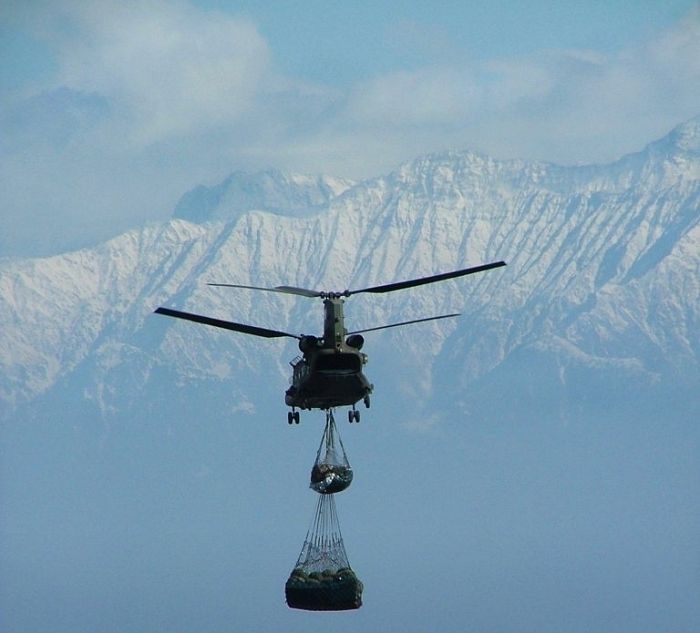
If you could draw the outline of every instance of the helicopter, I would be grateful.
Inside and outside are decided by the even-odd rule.
[[[320,409],[327,411],[340,406],[350,406],[348,422],[360,422],[360,412],[355,405],[361,400],[368,409],[373,387],[362,371],[369,358],[361,351],[365,342],[362,333],[459,316],[458,313],[416,319],[348,332],[344,324],[344,299],[359,293],[386,293],[490,270],[507,265],[503,260],[473,267],[389,284],[339,292],[326,292],[290,286],[263,287],[224,283],[210,283],[206,285],[290,294],[322,299],[324,306],[323,336],[296,334],[218,319],[164,307],[157,308],[154,313],[265,338],[287,337],[297,339],[301,355],[291,361],[292,370],[291,385],[285,392],[285,404],[290,407],[287,418],[289,424],[300,423],[300,410]]]

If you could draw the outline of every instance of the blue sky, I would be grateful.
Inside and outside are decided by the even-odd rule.
[[[492,424],[456,416],[434,434],[402,430],[385,377],[397,367],[378,341],[369,349],[378,395],[361,423],[341,428],[356,479],[337,504],[350,559],[366,585],[364,608],[353,614],[307,614],[287,610],[282,585],[298,553],[316,501],[305,483],[321,433],[315,413],[294,429],[287,427],[278,394],[259,384],[255,424],[210,415],[196,403],[218,400],[231,383],[160,411],[140,411],[112,428],[97,420],[73,420],[59,389],[50,419],[22,420],[1,430],[0,631],[123,633],[218,631],[431,631],[599,633],[689,633],[698,623],[698,426],[694,417],[662,409],[631,420],[603,410],[585,420],[521,411]],[[43,255],[94,243],[126,229],[168,217],[180,194],[199,183],[215,183],[234,169],[278,168],[362,178],[388,172],[402,161],[442,148],[473,148],[501,157],[537,158],[566,163],[609,161],[644,145],[700,111],[700,4],[688,1],[453,2],[416,4],[393,2],[10,2],[0,7],[0,257]]]
[[[546,49],[581,48],[613,53],[652,37],[659,29],[670,26],[686,14],[693,3],[686,0],[663,2],[645,0],[608,2],[600,1],[526,2],[504,1],[480,3],[454,1],[436,3],[396,2],[306,2],[300,7],[288,2],[266,2],[262,8],[258,2],[197,2],[199,6],[224,10],[235,5],[240,14],[251,18],[274,48],[277,60],[287,73],[333,85],[339,85],[396,70],[408,70],[430,63],[466,63],[507,56],[527,55]]]
[[[167,217],[181,194],[198,183],[214,184],[235,169],[253,170],[267,167],[361,178],[382,174],[423,153],[455,148],[475,149],[499,157],[537,158],[562,163],[608,162],[644,146],[700,111],[700,3],[688,0],[609,2],[370,3],[314,2],[89,2],[76,0],[61,2],[9,2],[0,7],[0,123],[0,185],[5,193],[0,212],[0,255],[44,255],[90,244],[137,225]]]

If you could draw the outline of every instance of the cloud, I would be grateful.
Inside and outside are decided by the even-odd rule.
[[[14,107],[9,107],[0,112],[0,122],[5,132],[6,147],[18,150],[40,139],[46,144],[58,148],[66,148],[72,140],[84,134],[108,116],[110,108],[109,103],[105,98],[95,93],[84,93],[62,87],[55,90],[38,94],[25,99]]]
[[[536,158],[566,163],[611,161],[624,153],[637,150],[678,123],[700,113],[700,8],[692,11],[679,23],[658,35],[654,40],[614,54],[605,54],[592,50],[555,50],[539,51],[527,56],[495,59],[385,74],[355,87],[350,94],[344,120],[337,121],[339,129],[365,130],[370,144],[376,137],[382,125],[386,142],[397,143],[403,136],[406,149],[413,149],[412,139],[430,137],[432,147],[473,147],[500,156]]]
[[[261,126],[260,113],[268,95],[287,84],[271,71],[269,46],[249,20],[211,11],[204,12],[186,3],[152,1],[144,2],[87,2],[35,3],[7,16],[52,51],[53,74],[41,81],[27,83],[22,91],[5,94],[0,105],[0,122],[3,132],[0,155],[3,165],[0,184],[5,192],[0,233],[0,255],[25,253],[40,254],[87,244],[168,213],[177,199],[192,184],[215,173],[227,142],[235,146],[239,140],[249,144],[254,120]]]
[[[267,44],[250,21],[215,12],[204,13],[186,4],[169,2],[111,3],[74,2],[66,5],[54,16],[52,29],[47,35],[55,49],[58,69],[53,82],[56,88],[65,87],[79,92],[100,94],[110,101],[130,139],[146,145],[174,136],[198,133],[238,119],[253,109],[269,72],[270,52]]]
[[[431,67],[410,71],[396,72],[376,78],[355,87],[349,95],[346,116],[357,124],[400,126],[451,124],[469,115],[477,106],[480,97],[478,87],[466,71],[450,68],[435,68]]]
[[[29,3],[2,17],[9,23],[20,24],[53,53],[49,72],[0,100],[0,159],[3,163],[0,181],[4,196],[0,225],[0,254],[45,253],[90,243],[145,221],[167,217],[181,193],[201,182],[212,183],[238,168],[253,169],[268,166],[358,178],[381,174],[423,153],[449,148],[474,148],[499,157],[539,158],[563,163],[608,161],[640,147],[700,112],[700,7],[652,40],[614,54],[591,50],[543,50],[524,56],[476,60],[464,58],[435,31],[420,44],[421,55],[410,56],[410,66],[368,76],[353,83],[328,86],[283,74],[276,64],[274,42],[265,39],[252,20],[178,1],[102,2],[69,1]],[[419,36],[410,24],[398,23],[396,38],[413,41]]]

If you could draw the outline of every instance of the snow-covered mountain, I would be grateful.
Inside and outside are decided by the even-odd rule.
[[[285,215],[308,215],[355,184],[347,179],[330,177],[325,175],[313,176],[292,173],[286,174],[274,169],[264,171],[252,174],[240,171],[234,172],[220,184],[212,187],[200,185],[183,195],[175,208],[174,217],[200,223],[208,221],[232,221],[242,214],[251,210],[260,210]]]
[[[571,167],[521,160],[499,160],[464,150],[423,156],[388,175],[354,184],[341,179],[304,177],[272,171],[252,175],[236,173],[214,188],[199,187],[182,198],[171,221],[131,231],[97,247],[50,258],[0,262],[0,417],[17,419],[50,413],[71,418],[153,414],[244,415],[267,408],[284,415],[283,392],[295,346],[176,321],[151,314],[160,305],[292,332],[320,333],[322,309],[318,302],[303,298],[206,286],[208,280],[273,287],[282,284],[332,290],[362,287],[504,259],[507,268],[380,297],[352,296],[346,308],[347,325],[355,329],[460,310],[462,317],[367,335],[368,374],[377,387],[375,399],[393,403],[403,414],[424,418],[435,411],[493,419],[512,413],[566,417],[579,409],[635,412],[653,402],[672,404],[674,414],[687,415],[700,408],[700,117],[677,127],[666,137],[610,165]]]

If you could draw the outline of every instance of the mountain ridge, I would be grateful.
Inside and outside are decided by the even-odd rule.
[[[211,186],[199,185],[184,194],[176,205],[172,216],[198,223],[213,221],[230,221],[251,210],[269,211],[278,215],[309,215],[318,211],[333,198],[342,194],[356,186],[384,178],[398,184],[412,172],[421,171],[426,164],[435,163],[459,164],[463,173],[469,171],[477,177],[506,175],[506,181],[516,187],[528,182],[553,190],[589,183],[594,190],[625,190],[631,183],[650,178],[649,168],[645,168],[650,159],[667,159],[664,176],[667,180],[677,176],[677,161],[700,154],[700,115],[676,126],[665,136],[649,143],[641,150],[624,156],[609,164],[575,165],[558,165],[547,161],[518,159],[495,159],[482,152],[471,150],[446,150],[430,153],[404,163],[387,175],[358,182],[327,175],[310,175],[287,172],[272,168],[257,172],[234,171],[218,184]],[[649,188],[661,186],[658,175],[648,182]]]
[[[302,197],[291,195],[284,214],[268,209],[233,210],[231,215],[204,205],[203,224],[179,218],[126,233],[96,247],[45,259],[0,262],[0,317],[3,321],[0,398],[8,418],[58,397],[57,390],[72,392],[76,403],[108,417],[156,406],[148,394],[158,392],[161,399],[179,401],[178,385],[210,385],[221,401],[202,404],[205,410],[255,412],[261,381],[281,391],[288,372],[285,359],[295,354],[293,347],[261,345],[258,340],[150,315],[154,308],[164,304],[217,317],[288,331],[318,326],[320,306],[307,300],[246,291],[223,292],[204,285],[208,280],[268,286],[287,284],[323,289],[363,287],[504,259],[508,268],[371,301],[355,298],[348,310],[349,330],[461,310],[461,319],[403,328],[372,339],[370,375],[383,383],[383,398],[398,394],[405,408],[428,408],[446,399],[488,412],[494,396],[489,386],[480,397],[477,386],[503,373],[524,381],[502,405],[536,397],[532,384],[539,384],[543,393],[576,407],[587,384],[598,390],[601,375],[626,386],[622,397],[660,385],[683,388],[687,399],[699,383],[700,279],[700,159],[685,149],[661,152],[661,147],[692,146],[699,119],[694,119],[638,152],[608,166],[566,167],[527,161],[501,161],[470,152],[443,152],[406,163],[388,175],[349,185],[318,206],[295,206]],[[511,374],[530,358],[530,377]],[[393,371],[399,346],[404,374]]]
[[[325,175],[314,176],[282,171],[273,168],[254,173],[238,171],[232,173],[220,183],[211,187],[200,185],[184,194],[177,203],[172,216],[198,223],[210,221],[230,221],[251,210],[260,210],[282,215],[290,215],[302,216],[310,214],[334,197],[353,186],[354,182],[346,179]]]

